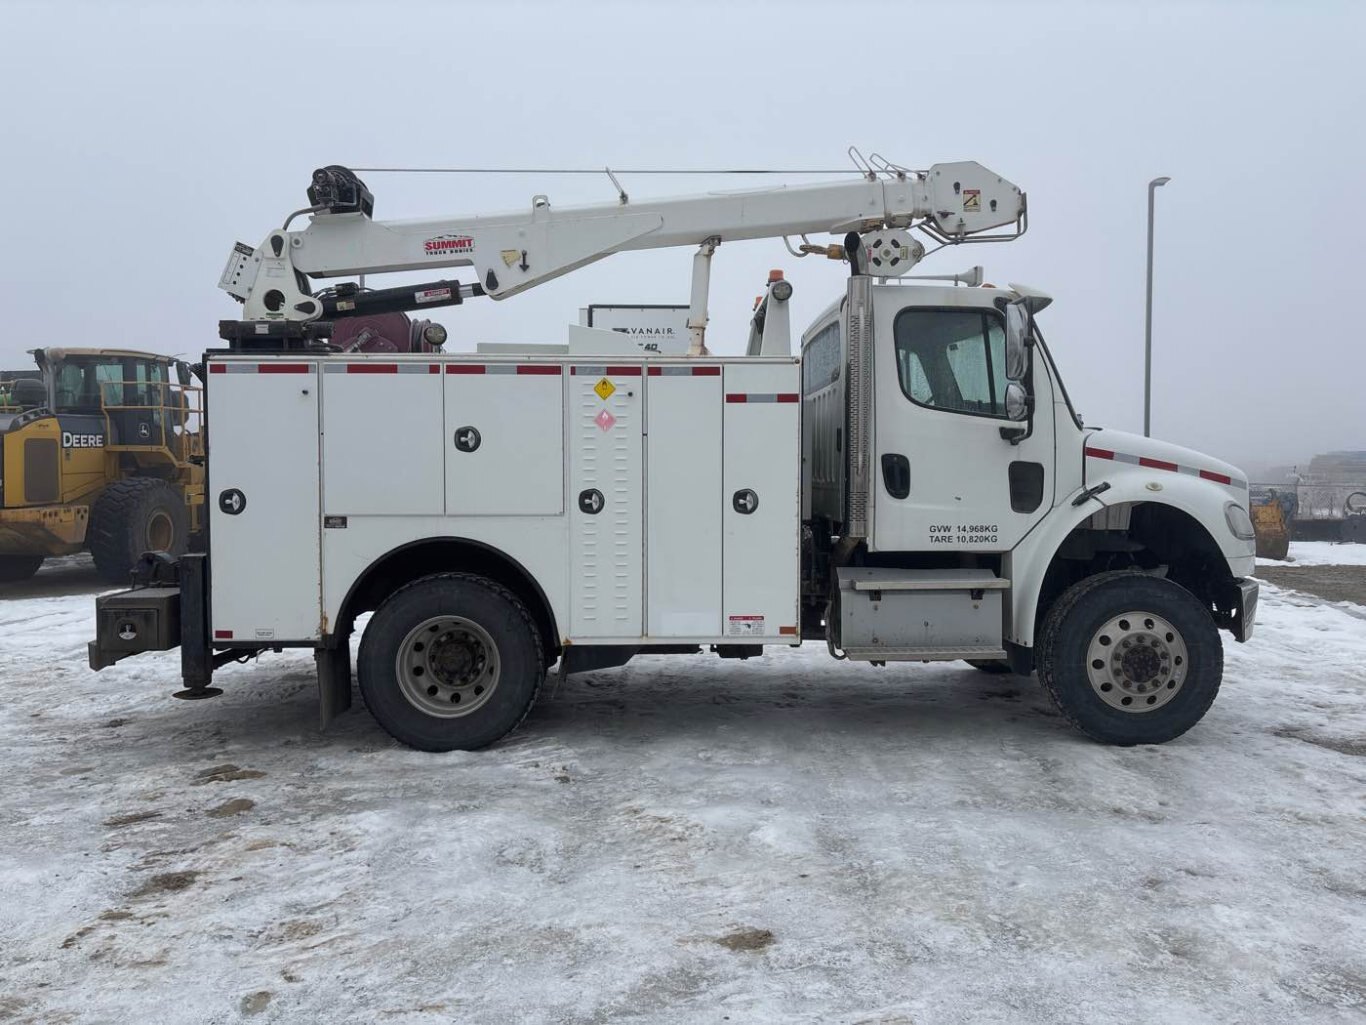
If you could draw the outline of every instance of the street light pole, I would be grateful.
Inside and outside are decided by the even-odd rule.
[[[1155,190],[1170,181],[1169,177],[1162,176],[1148,182],[1147,257],[1145,334],[1144,428],[1144,437],[1150,437],[1151,405],[1152,335],[1151,327],[1152,321],[1153,260],[1154,248],[1154,210]]]

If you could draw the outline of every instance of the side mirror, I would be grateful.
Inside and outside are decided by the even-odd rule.
[[[187,387],[191,385],[192,381],[190,367],[183,361],[177,361],[175,365],[178,384],[183,387]]]
[[[1029,317],[1022,303],[1018,301],[1006,306],[1005,372],[1007,379],[1013,382],[1023,382],[1026,378],[1028,366]]]
[[[1007,384],[1004,396],[1004,406],[1007,417],[1013,421],[1024,421],[1030,416],[1032,402],[1023,384],[1016,380],[1010,380]]]

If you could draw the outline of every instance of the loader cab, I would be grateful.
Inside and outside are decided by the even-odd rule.
[[[835,533],[865,537],[868,553],[915,553],[945,565],[995,559],[1014,548],[1050,510],[1059,491],[1054,383],[1050,367],[1032,342],[1030,307],[1042,304],[1009,289],[940,286],[851,280],[847,297],[826,310],[803,337],[804,469],[807,475],[807,516],[830,521]],[[1063,467],[1068,486],[1073,470]]]
[[[115,350],[48,349],[35,351],[35,358],[43,369],[49,394],[48,405],[69,430],[79,429],[85,436],[101,438],[101,445],[132,447],[157,447],[184,428],[180,392],[172,375],[176,368],[173,360],[144,353]]]

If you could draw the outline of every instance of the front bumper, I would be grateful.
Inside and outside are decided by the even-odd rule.
[[[1245,643],[1252,635],[1258,606],[1259,594],[1259,583],[1253,579],[1239,579],[1234,581],[1237,591],[1237,604],[1235,609],[1234,620],[1230,628],[1236,640]]]

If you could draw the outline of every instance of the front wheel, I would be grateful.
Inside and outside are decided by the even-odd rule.
[[[1039,678],[1064,717],[1093,739],[1116,745],[1157,744],[1181,736],[1202,718],[1217,696],[1223,669],[1222,644],[1210,612],[1188,591],[1171,581],[1134,572],[1114,572],[1087,578],[1063,593],[1046,617],[1039,639]]]
[[[426,751],[472,750],[492,744],[517,727],[529,711],[544,677],[544,660],[539,634],[527,609],[514,594],[490,580],[467,574],[442,574],[421,579],[396,591],[377,610],[364,631],[358,657],[359,686],[365,703],[381,726],[401,743]]]

